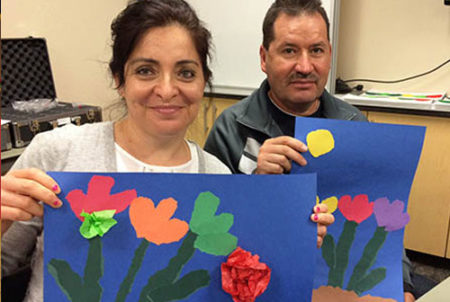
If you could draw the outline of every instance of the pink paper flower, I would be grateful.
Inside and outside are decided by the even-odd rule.
[[[361,194],[354,197],[353,202],[350,195],[343,196],[339,199],[338,206],[339,209],[345,218],[350,221],[353,221],[359,224],[366,219],[372,215],[374,203],[369,201],[368,196],[364,194]]]
[[[230,254],[226,262],[221,264],[222,280],[222,287],[226,293],[231,294],[234,302],[253,302],[257,296],[261,295],[266,289],[270,281],[271,273],[271,269],[264,263],[260,263],[258,255],[253,255],[239,247]]]
[[[408,213],[403,213],[404,207],[404,202],[397,200],[391,203],[389,202],[388,198],[384,197],[385,198],[380,198],[375,201],[374,210],[375,217],[377,222],[378,226],[385,227],[385,230],[389,232],[401,229],[409,222],[410,218]]]
[[[114,185],[115,181],[112,177],[106,176],[94,175],[91,179],[88,185],[87,194],[84,194],[82,190],[78,189],[70,191],[65,198],[68,200],[75,215],[82,221],[85,219],[79,215],[83,212],[90,213],[95,211],[110,210],[116,210],[116,214],[124,210],[128,207],[132,200],[136,198],[137,194],[135,190],[128,190],[114,194],[110,194],[111,190]]]

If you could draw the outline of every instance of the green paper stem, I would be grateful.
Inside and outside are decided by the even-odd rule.
[[[144,239],[136,250],[127,274],[121,284],[115,301],[120,302],[125,301],[126,297],[130,292],[135,278],[141,266],[150,242]]]
[[[331,235],[327,234],[324,238],[323,243],[321,248],[322,254],[322,256],[330,269],[335,267],[336,261],[336,253],[335,249],[336,249],[333,237]]]
[[[104,268],[104,261],[102,253],[102,243],[101,238],[95,237],[89,240],[89,248],[88,255],[84,272],[84,289],[83,291],[84,301],[88,302],[92,301],[93,302],[100,301],[101,299],[103,289],[99,283],[100,278],[103,276]]]
[[[388,233],[383,227],[377,227],[376,231],[371,239],[367,244],[364,250],[361,258],[355,267],[347,287],[348,290],[354,290],[356,293],[356,288],[359,288],[358,283],[363,281],[362,280],[365,276],[367,272],[372,266],[375,262],[378,253],[385,241]],[[376,284],[372,285],[375,286]]]
[[[100,237],[95,237],[89,241],[89,250],[84,272],[84,277],[81,281],[81,277],[71,269],[70,265],[64,260],[53,259],[49,262],[48,267],[49,273],[52,275],[62,291],[63,291],[70,301],[77,302],[100,302],[103,290],[99,283],[100,278],[103,276],[104,267],[103,263],[102,244]]]
[[[185,299],[192,294],[201,288],[209,285],[210,279],[209,272],[205,270],[197,270],[189,273],[179,280],[173,284],[160,287],[151,292],[147,296],[147,301],[152,302],[157,302],[176,301]]]
[[[191,259],[195,252],[194,243],[197,237],[197,235],[189,231],[178,251],[177,255],[174,256],[170,261],[167,267],[157,272],[152,276],[149,279],[146,286],[142,290],[140,295],[139,302],[143,302],[148,301],[147,296],[153,291],[158,288],[166,286],[173,284],[180,274],[182,269],[187,262]]]
[[[334,267],[329,269],[328,281],[328,285],[342,288],[343,286],[345,271],[348,265],[349,259],[349,252],[355,237],[356,229],[358,225],[356,222],[347,220],[344,224],[344,228],[339,238],[336,248],[336,262]]]

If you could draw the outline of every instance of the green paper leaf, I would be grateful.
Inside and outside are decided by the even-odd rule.
[[[142,290],[140,295],[139,302],[146,301],[148,294],[158,288],[174,283],[179,276],[182,270],[185,265],[193,256],[196,250],[194,247],[194,243],[197,237],[197,235],[190,231],[189,231],[177,253],[169,262],[167,267],[157,272],[152,276],[148,280],[147,284]]]
[[[71,269],[70,265],[66,261],[55,259],[51,259],[47,267],[49,272],[53,277],[61,289],[70,301],[79,301],[82,291],[83,287],[81,277]]]
[[[363,253],[359,261],[355,266],[347,287],[348,290],[355,290],[362,278],[366,276],[367,271],[372,267],[376,260],[379,251],[382,247],[386,239],[388,232],[384,230],[384,227],[377,227],[376,231],[371,239],[366,245],[364,249]]]
[[[194,247],[205,253],[214,255],[219,256],[225,256],[229,254],[236,249],[237,245],[237,237],[232,235],[228,233],[221,234],[210,234],[206,235],[198,236],[194,244]]]
[[[85,218],[80,228],[80,232],[83,237],[87,239],[90,239],[96,236],[103,236],[107,231],[118,222],[112,218],[117,210],[106,210],[94,212],[90,214],[83,211],[80,215]]]
[[[156,302],[174,301],[183,300],[187,298],[196,291],[201,288],[209,285],[210,279],[209,272],[205,270],[197,270],[189,273],[179,280],[172,284],[160,287],[151,292],[147,296],[147,301]]]
[[[359,295],[371,289],[377,285],[379,283],[385,279],[386,275],[386,268],[383,267],[375,269],[361,279],[356,285],[354,289],[355,292]]]
[[[96,237],[96,238],[89,240],[89,249],[86,263],[84,271],[84,276],[83,281],[77,273],[72,270],[69,264],[65,261],[56,259],[52,259],[47,266],[49,272],[54,278],[61,289],[66,295],[70,301],[77,302],[97,302],[101,300],[103,289],[100,284],[99,281],[103,275],[103,266],[102,243],[100,238]]]

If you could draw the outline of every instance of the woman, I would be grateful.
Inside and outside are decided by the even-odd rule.
[[[34,250],[32,265],[32,275],[25,301],[42,301],[43,277],[43,248],[42,225],[43,205],[58,208],[63,204],[57,195],[60,191],[58,184],[43,171],[138,172],[211,173],[230,174],[228,168],[213,156],[200,149],[198,145],[184,139],[186,131],[197,115],[205,86],[211,80],[211,73],[207,63],[209,54],[210,34],[203,26],[190,6],[183,0],[143,0],[131,2],[112,23],[113,53],[109,66],[119,93],[126,105],[128,113],[125,118],[117,122],[108,122],[79,126],[68,126],[37,135],[7,175],[2,178],[1,196],[2,228],[2,273],[7,275],[15,271],[25,261],[27,254]],[[325,214],[320,214],[312,219],[320,224]],[[315,212],[327,211],[323,209]]]

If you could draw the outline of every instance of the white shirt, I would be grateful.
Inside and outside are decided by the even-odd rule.
[[[189,147],[191,159],[187,162],[181,165],[175,166],[160,166],[150,165],[139,160],[134,157],[126,151],[115,142],[115,147],[117,170],[119,172],[143,172],[166,173],[198,173],[199,167],[197,149],[193,143],[186,141]]]

